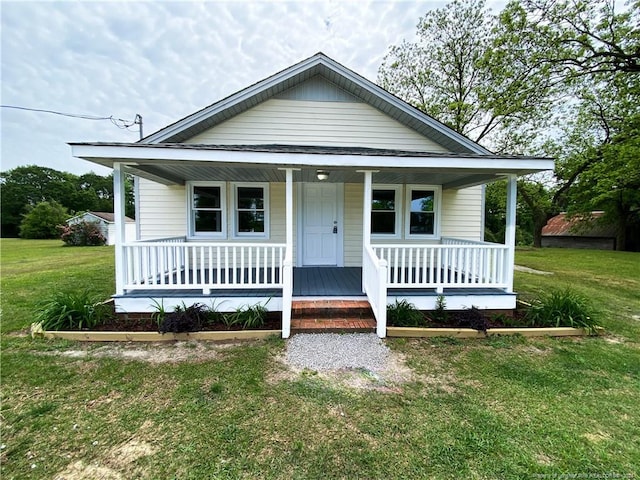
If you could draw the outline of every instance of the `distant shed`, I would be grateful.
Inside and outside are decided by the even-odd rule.
[[[542,230],[542,238],[541,243],[542,247],[578,248],[591,249],[616,250],[616,235],[614,227],[598,221],[605,213],[600,211],[591,212],[591,217],[587,219],[581,216],[577,216],[569,218],[566,213],[562,213],[551,218]]]
[[[99,212],[91,211],[73,217],[66,221],[68,225],[79,223],[84,221],[98,224],[101,232],[107,241],[107,245],[114,245],[116,240],[115,224],[114,219],[114,213],[108,212]],[[136,238],[136,231],[135,220],[125,216],[125,237],[126,241],[134,241]]]

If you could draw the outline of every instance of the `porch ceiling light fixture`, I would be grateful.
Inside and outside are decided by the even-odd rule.
[[[329,172],[325,170],[317,170],[316,173],[317,179],[320,181],[324,181],[328,180],[329,176]]]

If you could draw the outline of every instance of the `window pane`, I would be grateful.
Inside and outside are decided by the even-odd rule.
[[[372,197],[372,210],[395,210],[395,190],[373,190]]]
[[[396,214],[393,212],[381,212],[372,212],[371,221],[371,234],[395,234],[395,220]]]
[[[410,234],[420,234],[424,235],[428,234],[431,235],[434,233],[434,213],[419,213],[411,212],[410,219]]]
[[[411,212],[434,212],[434,201],[435,195],[434,191],[412,190],[411,195]]]
[[[263,188],[259,187],[237,187],[237,209],[264,209],[264,195]]]
[[[242,211],[238,213],[238,233],[255,232],[264,232],[264,212],[254,212]]]
[[[193,186],[193,203],[195,208],[221,208],[221,196],[220,187],[211,187]]]
[[[222,224],[221,217],[222,213],[219,211],[201,211],[194,211],[194,218],[195,232],[222,232]]]

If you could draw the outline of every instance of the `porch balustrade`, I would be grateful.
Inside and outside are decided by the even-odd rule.
[[[362,268],[363,288],[376,319],[377,328],[376,328],[378,336],[382,337],[386,336],[387,295],[387,262],[378,258],[370,246],[365,246],[363,253],[363,264]]]
[[[376,257],[386,261],[388,266],[386,283],[389,288],[434,288],[441,293],[444,288],[510,288],[508,270],[513,267],[507,263],[508,246],[484,242],[477,242],[461,239],[443,238],[441,244],[426,245],[394,244],[379,244],[371,245]]]
[[[176,238],[131,243],[122,245],[124,261],[123,284],[125,290],[202,289],[205,294],[212,289],[259,289],[283,287],[283,267],[286,248],[286,244],[255,244],[187,242],[180,238]]]

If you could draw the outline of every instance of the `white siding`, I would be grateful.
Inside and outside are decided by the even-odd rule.
[[[139,186],[140,204],[140,211],[138,212],[141,240],[187,235],[187,217],[186,192],[184,186],[167,186],[140,178]]]
[[[444,148],[415,131],[405,126],[365,103],[302,101],[296,100],[270,99],[257,106],[187,140],[185,143],[230,145],[235,144],[284,144],[330,146],[344,146],[446,152]]]
[[[363,225],[363,206],[364,184],[345,184],[344,193],[344,264],[346,267],[362,265],[362,253],[363,243],[362,239]]]
[[[442,200],[442,215],[441,232],[442,236],[478,240],[482,240],[482,186],[477,186],[469,188],[457,190],[447,190],[443,191]]]
[[[188,215],[186,187],[182,186],[164,186],[141,178],[139,189],[141,199],[139,216],[141,235],[141,240],[188,235]],[[270,239],[252,239],[242,238],[234,239],[230,221],[228,223],[227,239],[216,239],[211,241],[248,242],[246,241],[259,242],[282,243],[286,242],[285,233],[285,183],[271,183],[269,192],[270,206]],[[230,183],[227,187],[227,215],[229,219],[234,215],[233,206],[233,190]]]

